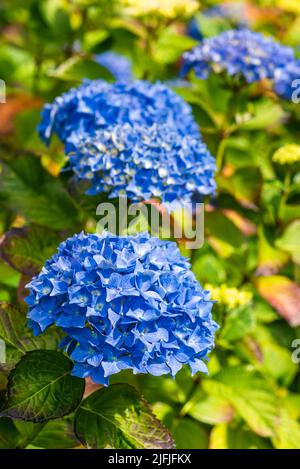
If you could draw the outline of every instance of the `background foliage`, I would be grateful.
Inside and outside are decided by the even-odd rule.
[[[292,361],[300,323],[300,164],[282,165],[271,158],[282,145],[299,142],[300,105],[280,100],[261,85],[234,90],[223,76],[211,76],[204,82],[192,77],[190,86],[177,78],[182,53],[198,43],[185,33],[188,18],[156,14],[135,17],[125,14],[119,1],[93,0],[2,0],[0,8],[0,76],[7,84],[7,104],[0,104],[0,229],[2,236],[0,251],[0,336],[7,344],[7,363],[0,368],[0,390],[4,401],[0,421],[0,448],[121,447],[129,448],[170,447],[173,443],[165,425],[172,434],[178,448],[300,448],[300,367]],[[62,147],[56,140],[47,149],[39,139],[36,131],[41,106],[86,77],[113,80],[111,73],[95,61],[95,55],[110,49],[131,59],[135,77],[168,82],[191,105],[204,138],[218,163],[218,195],[207,207],[205,219],[206,241],[202,249],[185,254],[192,256],[193,270],[202,285],[208,285],[218,303],[214,308],[214,316],[221,326],[209,365],[209,375],[193,377],[185,369],[173,380],[168,377],[136,376],[124,372],[114,377],[110,388],[98,391],[80,404],[85,382],[68,374],[72,363],[56,349],[60,338],[56,330],[34,339],[26,328],[26,307],[24,301],[24,284],[37,272],[63,239],[80,230],[93,231],[96,225],[95,208],[99,200],[80,195],[67,176],[59,171],[65,162]],[[273,35],[283,43],[299,48],[300,42],[300,8],[297,0],[263,0],[245,4],[252,29]],[[203,0],[195,17],[203,36],[212,36],[235,25],[228,19],[203,15],[205,9],[221,2]],[[57,395],[64,397],[57,406]]]

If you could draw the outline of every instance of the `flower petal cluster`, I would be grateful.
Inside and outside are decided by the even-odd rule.
[[[107,233],[101,235],[81,233],[66,240],[60,245],[56,254],[46,262],[40,273],[27,286],[31,291],[26,300],[29,305],[28,322],[36,335],[55,324],[67,334],[62,345],[75,363],[72,373],[80,377],[91,377],[94,382],[107,385],[110,376],[124,369],[132,369],[134,373],[149,373],[156,376],[167,374],[175,375],[185,363],[189,365],[193,374],[199,371],[207,371],[204,361],[214,345],[214,334],[218,326],[212,319],[211,312],[213,303],[209,298],[209,292],[202,289],[190,269],[189,261],[182,257],[175,243],[163,241],[143,233],[133,236],[118,236]]]
[[[288,83],[293,79],[292,75],[294,74],[297,63],[293,49],[282,45],[271,38],[263,36],[264,35],[244,29],[242,30],[230,30],[222,33],[214,37],[206,39],[198,46],[184,54],[184,63],[182,71],[183,75],[187,74],[192,68],[195,72],[196,76],[202,79],[207,78],[211,72],[220,73],[226,71],[229,76],[242,76],[248,84],[266,79],[271,81],[276,92],[285,97],[286,92],[282,82]]]
[[[126,124],[111,127],[105,130],[97,130],[93,138],[86,136],[74,146],[69,158],[69,165],[79,180],[87,181],[90,187],[87,194],[94,195],[105,191],[112,198],[125,194],[133,203],[155,197],[159,198],[167,209],[173,210],[192,202],[196,194],[205,195],[214,193],[216,186],[214,179],[214,173],[216,169],[215,160],[210,154],[205,144],[198,138],[191,136],[180,136],[175,129],[166,125],[136,126]]]
[[[97,129],[105,129],[113,125],[128,123],[133,126],[138,125],[166,124],[177,129],[180,135],[199,135],[199,129],[193,118],[190,106],[186,103],[168,87],[158,82],[154,84],[144,81],[139,81],[110,83],[100,80],[85,80],[80,87],[71,89],[63,95],[56,98],[52,104],[45,105],[42,114],[42,119],[38,130],[41,137],[47,144],[54,133],[65,143],[69,142],[76,144],[78,137],[85,135],[94,135]]]
[[[97,63],[108,69],[117,81],[129,81],[133,79],[132,65],[130,61],[127,57],[110,50],[97,55],[96,55],[95,59]]]
[[[178,17],[190,17],[199,7],[199,3],[195,0],[127,0],[123,0],[123,4],[125,7],[125,11],[128,15],[137,17],[141,17],[151,15],[157,16],[169,19],[172,19]]]
[[[300,145],[294,144],[286,144],[277,150],[272,157],[273,162],[274,162],[281,165],[291,165],[300,162]]]

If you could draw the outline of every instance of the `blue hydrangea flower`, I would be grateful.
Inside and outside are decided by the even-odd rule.
[[[199,129],[193,118],[190,106],[170,89],[161,83],[152,84],[145,81],[140,81],[108,83],[101,80],[86,80],[80,87],[71,89],[66,93],[56,98],[52,104],[45,105],[42,114],[42,119],[39,129],[40,135],[47,144],[54,132],[64,143],[77,141],[78,136],[87,134],[91,136],[98,130],[107,128],[119,124],[142,125],[165,124],[175,127],[180,135],[199,135]]]
[[[68,239],[59,246],[57,254],[47,261],[40,273],[27,286],[31,291],[26,300],[29,305],[28,322],[36,335],[55,324],[66,333],[62,346],[74,362],[73,375],[81,377],[91,377],[94,382],[107,385],[110,376],[124,369],[132,369],[134,373],[149,373],[156,376],[167,374],[175,375],[186,363],[194,374],[199,371],[206,372],[205,359],[214,346],[214,334],[218,326],[211,317],[212,303],[209,292],[202,289],[191,270],[189,262],[182,257],[175,243],[163,241],[143,233],[133,236],[118,236],[107,233],[101,235],[81,233]]]
[[[127,124],[110,127],[105,130],[98,130],[92,138],[87,136],[78,141],[75,145],[69,145],[70,151],[69,166],[75,173],[78,180],[83,180],[89,183],[88,194],[93,195],[103,192],[108,193],[111,198],[126,194],[131,203],[155,197],[159,198],[167,209],[173,210],[188,203],[193,202],[196,194],[206,195],[215,193],[214,172],[216,168],[215,160],[210,154],[205,144],[198,138],[191,136],[181,136],[174,128],[167,125],[134,126]]]
[[[298,87],[299,90],[300,78],[300,60],[295,61],[290,63],[284,69],[280,69],[277,73],[274,88],[275,92],[280,96],[288,100],[292,100],[292,96]]]
[[[129,81],[133,79],[132,66],[130,60],[126,57],[113,51],[106,51],[106,52],[96,55],[95,59],[97,63],[108,69],[117,81]]]
[[[225,71],[231,76],[241,76],[249,83],[257,82],[263,79],[269,79],[273,84],[275,89],[280,91],[280,87],[276,84],[285,76],[286,81],[291,80],[290,66],[293,70],[296,62],[294,49],[282,45],[271,38],[248,30],[230,30],[212,38],[206,39],[201,44],[190,51],[184,54],[184,62],[182,73],[185,76],[192,68],[200,79],[206,79],[211,72],[220,73]]]

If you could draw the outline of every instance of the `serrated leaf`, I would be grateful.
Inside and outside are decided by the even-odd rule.
[[[259,375],[241,366],[226,368],[211,379],[203,382],[204,389],[208,394],[220,397],[229,402],[243,420],[247,423],[250,429],[259,435],[265,437],[274,436],[274,432],[278,415],[278,407],[276,398],[268,383],[263,380]]]
[[[149,405],[139,394],[136,389],[126,384],[115,384],[94,393],[84,400],[76,412],[74,426],[76,435],[83,444],[89,448],[105,448],[126,449],[133,448],[137,449],[150,448],[173,448],[173,442],[171,436],[158,419],[153,414]]]
[[[21,359],[9,376],[6,401],[0,415],[23,420],[35,422],[42,422],[61,417],[68,414],[76,409],[82,398],[85,384],[84,380],[70,375],[73,365],[71,361],[61,353],[55,351],[37,350],[26,354]]]
[[[25,275],[32,276],[38,273],[47,259],[52,256],[55,252],[60,240],[59,234],[45,227],[33,225],[29,227],[19,228],[14,228],[5,233],[0,240],[0,255],[11,267]]]
[[[27,352],[41,348],[44,349],[56,350],[59,343],[62,337],[58,331],[49,329],[46,333],[35,338],[26,326],[26,316],[15,307],[4,302],[0,302],[0,338],[6,343],[6,365],[9,367],[13,367],[19,360]]]
[[[286,277],[282,276],[269,276],[267,277],[260,277],[255,279],[255,284],[261,296],[272,305],[281,316],[293,327],[300,325],[300,312],[299,308],[300,298],[300,286]]]

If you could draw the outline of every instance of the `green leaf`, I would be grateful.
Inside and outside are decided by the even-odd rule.
[[[185,418],[178,421],[172,431],[175,441],[177,449],[208,449],[208,435],[204,428],[198,423],[189,418]]]
[[[58,67],[56,70],[49,72],[49,75],[56,78],[67,81],[71,81],[80,82],[84,79],[103,79],[107,81],[112,81],[113,77],[111,73],[104,67],[90,59],[79,57],[71,57]]]
[[[235,224],[224,215],[220,213],[216,212],[209,212],[205,214],[205,228],[206,234],[209,239],[211,244],[220,256],[225,257],[230,257],[236,250],[242,246],[244,239],[242,234]]]
[[[274,436],[276,424],[276,420],[278,416],[278,405],[277,400],[269,384],[262,379],[258,374],[241,366],[226,368],[209,380],[203,381],[203,388],[208,394],[220,397],[229,402],[243,420],[247,423],[251,430],[261,436],[266,437]]]
[[[26,316],[15,307],[4,302],[0,302],[0,338],[6,343],[6,364],[9,368],[13,367],[26,352],[38,349],[49,349],[56,350],[62,335],[55,330],[49,330],[37,337],[34,337],[31,332],[26,326]]]
[[[241,205],[245,206],[248,208],[254,208],[255,204],[258,200],[260,193],[262,185],[262,176],[260,170],[257,168],[249,166],[240,168],[229,178],[222,176],[218,176],[218,183],[221,188],[225,190],[231,194],[239,201]]]
[[[273,443],[276,449],[299,449],[300,445],[300,424],[296,421],[289,418],[284,409],[282,409],[280,419],[278,420],[278,424],[276,430],[276,436],[272,440]]]
[[[264,275],[262,276],[271,275],[276,273],[288,262],[289,258],[286,252],[281,251],[273,247],[269,242],[265,235],[264,230],[261,225],[258,230],[258,263],[256,271],[256,275]]]
[[[277,239],[276,243],[275,243],[277,247],[285,251],[290,254],[292,258],[295,263],[300,264],[300,220],[296,220],[290,224],[286,229],[281,238]]]
[[[254,330],[256,322],[252,307],[251,305],[244,306],[238,307],[229,312],[227,315],[225,324],[221,331],[220,338],[225,341],[230,343],[239,340],[245,336],[245,335],[249,334]]]
[[[264,130],[268,127],[272,127],[277,125],[281,123],[285,115],[285,113],[281,105],[275,103],[270,100],[262,100],[253,104],[252,117],[240,126],[242,129],[251,131],[258,130]]]
[[[75,432],[81,442],[89,448],[141,449],[146,448],[173,448],[172,438],[168,432],[153,414],[149,405],[139,394],[134,388],[126,384],[115,384],[94,393],[84,400],[78,409],[75,416]]]
[[[55,232],[47,228],[33,225],[29,227],[19,228],[14,228],[4,234],[0,241],[0,255],[11,267],[25,275],[32,276],[38,273],[43,266],[46,260],[52,256],[55,252],[59,243],[60,239],[59,235]]]
[[[213,429],[210,436],[210,449],[271,449],[272,447],[267,439],[259,437],[259,436],[243,428],[238,428],[236,429],[232,428],[227,424],[217,424]]]
[[[0,418],[0,449],[15,449],[17,446],[19,435],[17,430],[12,420],[4,417],[5,418]]]
[[[70,228],[74,229],[78,220],[78,214],[74,203],[63,186],[61,180],[50,176],[42,167],[40,162],[37,158],[29,156],[21,157],[5,162],[0,183],[0,197],[6,202],[6,207],[17,213],[22,215],[32,222],[53,229],[62,230]]]
[[[220,397],[212,395],[207,396],[201,391],[195,394],[194,398],[188,404],[190,408],[187,413],[196,420],[205,423],[213,425],[220,423],[228,422],[232,420],[234,416],[234,410],[232,406],[225,400]]]
[[[84,380],[70,375],[73,365],[71,361],[61,353],[55,351],[37,350],[26,354],[20,361],[9,375],[7,395],[6,401],[0,415],[35,422],[42,422],[61,417],[74,411],[79,404],[83,395],[85,384]]]
[[[168,64],[176,61],[186,50],[190,49],[196,45],[198,42],[189,37],[178,34],[172,27],[164,28],[162,33],[159,37],[154,47],[154,56],[157,62],[164,64]]]
[[[61,419],[47,422],[43,428],[33,440],[32,438],[31,444],[36,447],[40,448],[51,449],[61,449],[72,448],[78,446],[78,442],[73,432],[71,424],[66,420]]]

